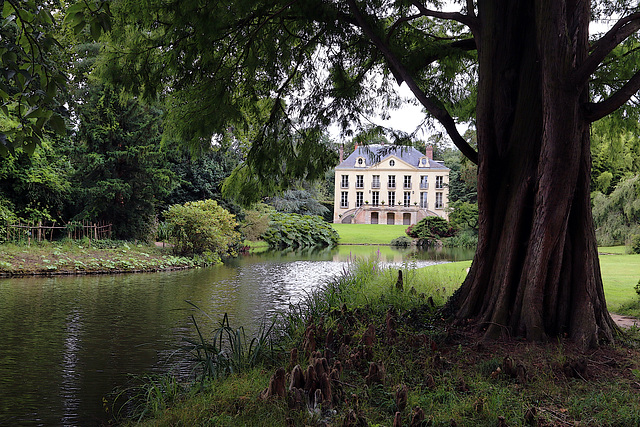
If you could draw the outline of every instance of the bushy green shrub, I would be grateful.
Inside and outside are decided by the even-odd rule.
[[[271,215],[271,221],[268,229],[262,236],[264,240],[268,243],[270,247],[279,248],[290,247],[333,246],[338,242],[339,237],[337,232],[326,222],[320,216],[314,216],[280,213],[275,213]]]
[[[401,236],[397,238],[396,238],[391,241],[390,245],[396,247],[407,247],[411,245],[413,241],[412,239],[406,236]]]
[[[233,215],[219,205],[213,200],[187,202],[183,205],[173,205],[165,213],[165,219],[168,225],[169,240],[174,246],[174,252],[181,254],[202,254],[208,251],[220,256],[232,253],[232,248],[239,243],[240,234],[235,229],[237,224]]]
[[[406,231],[408,236],[419,239],[418,244],[423,245],[433,244],[445,237],[450,237],[454,235],[455,231],[444,218],[436,216],[429,216],[424,218],[415,224],[410,226]]]
[[[452,237],[444,238],[442,239],[444,247],[467,248],[476,248],[478,241],[478,235],[476,231],[471,229],[464,229]]]

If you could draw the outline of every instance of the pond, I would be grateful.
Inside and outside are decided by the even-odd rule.
[[[0,421],[0,425],[101,425],[108,419],[103,407],[103,399],[116,388],[126,385],[132,375],[174,372],[188,374],[189,368],[184,366],[186,353],[179,351],[185,337],[194,337],[193,314],[199,323],[207,314],[217,321],[228,312],[231,325],[255,329],[264,317],[299,301],[320,284],[348,268],[351,258],[374,255],[386,263],[411,262],[420,267],[437,261],[469,259],[474,253],[437,251],[426,252],[396,251],[388,247],[350,246],[317,252],[271,252],[240,257],[220,266],[176,272],[103,276],[45,277],[0,280]],[[196,304],[202,312],[185,302]]]

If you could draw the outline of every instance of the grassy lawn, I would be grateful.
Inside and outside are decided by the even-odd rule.
[[[614,246],[612,247],[599,247],[598,250],[600,254],[616,254],[620,255],[627,254],[627,247],[625,246]]]
[[[628,255],[600,255],[600,262],[607,304],[610,311],[628,315],[640,316],[640,307],[638,304],[639,299],[634,288],[637,285],[640,278],[640,255],[636,254]]]
[[[405,230],[409,227],[405,225],[368,224],[367,224],[331,224],[333,228],[337,231],[340,237],[339,244],[389,244],[394,239],[401,236],[406,236]]]

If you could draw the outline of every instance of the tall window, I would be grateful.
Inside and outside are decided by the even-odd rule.
[[[348,208],[348,192],[341,192],[341,208]]]
[[[356,188],[364,188],[364,176],[362,175],[356,175]]]
[[[426,192],[421,192],[420,195],[420,207],[423,208],[428,208],[427,195],[429,194]]]
[[[380,175],[373,175],[372,180],[372,188],[380,188]]]
[[[373,191],[372,194],[372,205],[374,206],[378,206],[379,204],[379,191]]]
[[[411,189],[411,176],[409,175],[405,175],[404,177],[404,181],[403,186],[404,184],[404,189]]]
[[[389,175],[388,178],[388,188],[395,188],[396,186],[395,175]]]
[[[389,206],[394,206],[395,204],[395,192],[391,191],[389,192],[388,193],[388,200]]]
[[[409,207],[411,202],[411,192],[405,191],[404,193],[404,197],[403,201],[404,207]]]
[[[349,186],[349,182],[348,177],[349,179],[348,175],[342,175],[341,178],[341,188],[348,188]]]
[[[435,207],[437,209],[443,209],[443,201],[442,192],[438,192],[434,195],[436,196]]]
[[[437,189],[441,189],[445,187],[444,186],[443,176],[436,176],[435,188]]]
[[[356,207],[358,207],[362,206],[363,202],[363,192],[356,192]]]
[[[420,176],[420,189],[428,189],[428,177],[427,175],[424,175]]]

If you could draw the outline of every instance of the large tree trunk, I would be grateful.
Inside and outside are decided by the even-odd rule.
[[[580,107],[588,98],[587,88],[572,84],[573,71],[585,58],[588,52],[589,1],[576,0],[478,1],[478,17],[482,25],[478,33],[479,77],[477,119],[479,162],[478,197],[480,217],[479,242],[473,265],[465,282],[452,301],[458,318],[475,320],[479,326],[486,327],[486,337],[521,336],[537,341],[558,336],[567,336],[587,347],[612,338],[616,327],[607,311],[599,265],[589,197],[590,170],[589,125]]]

